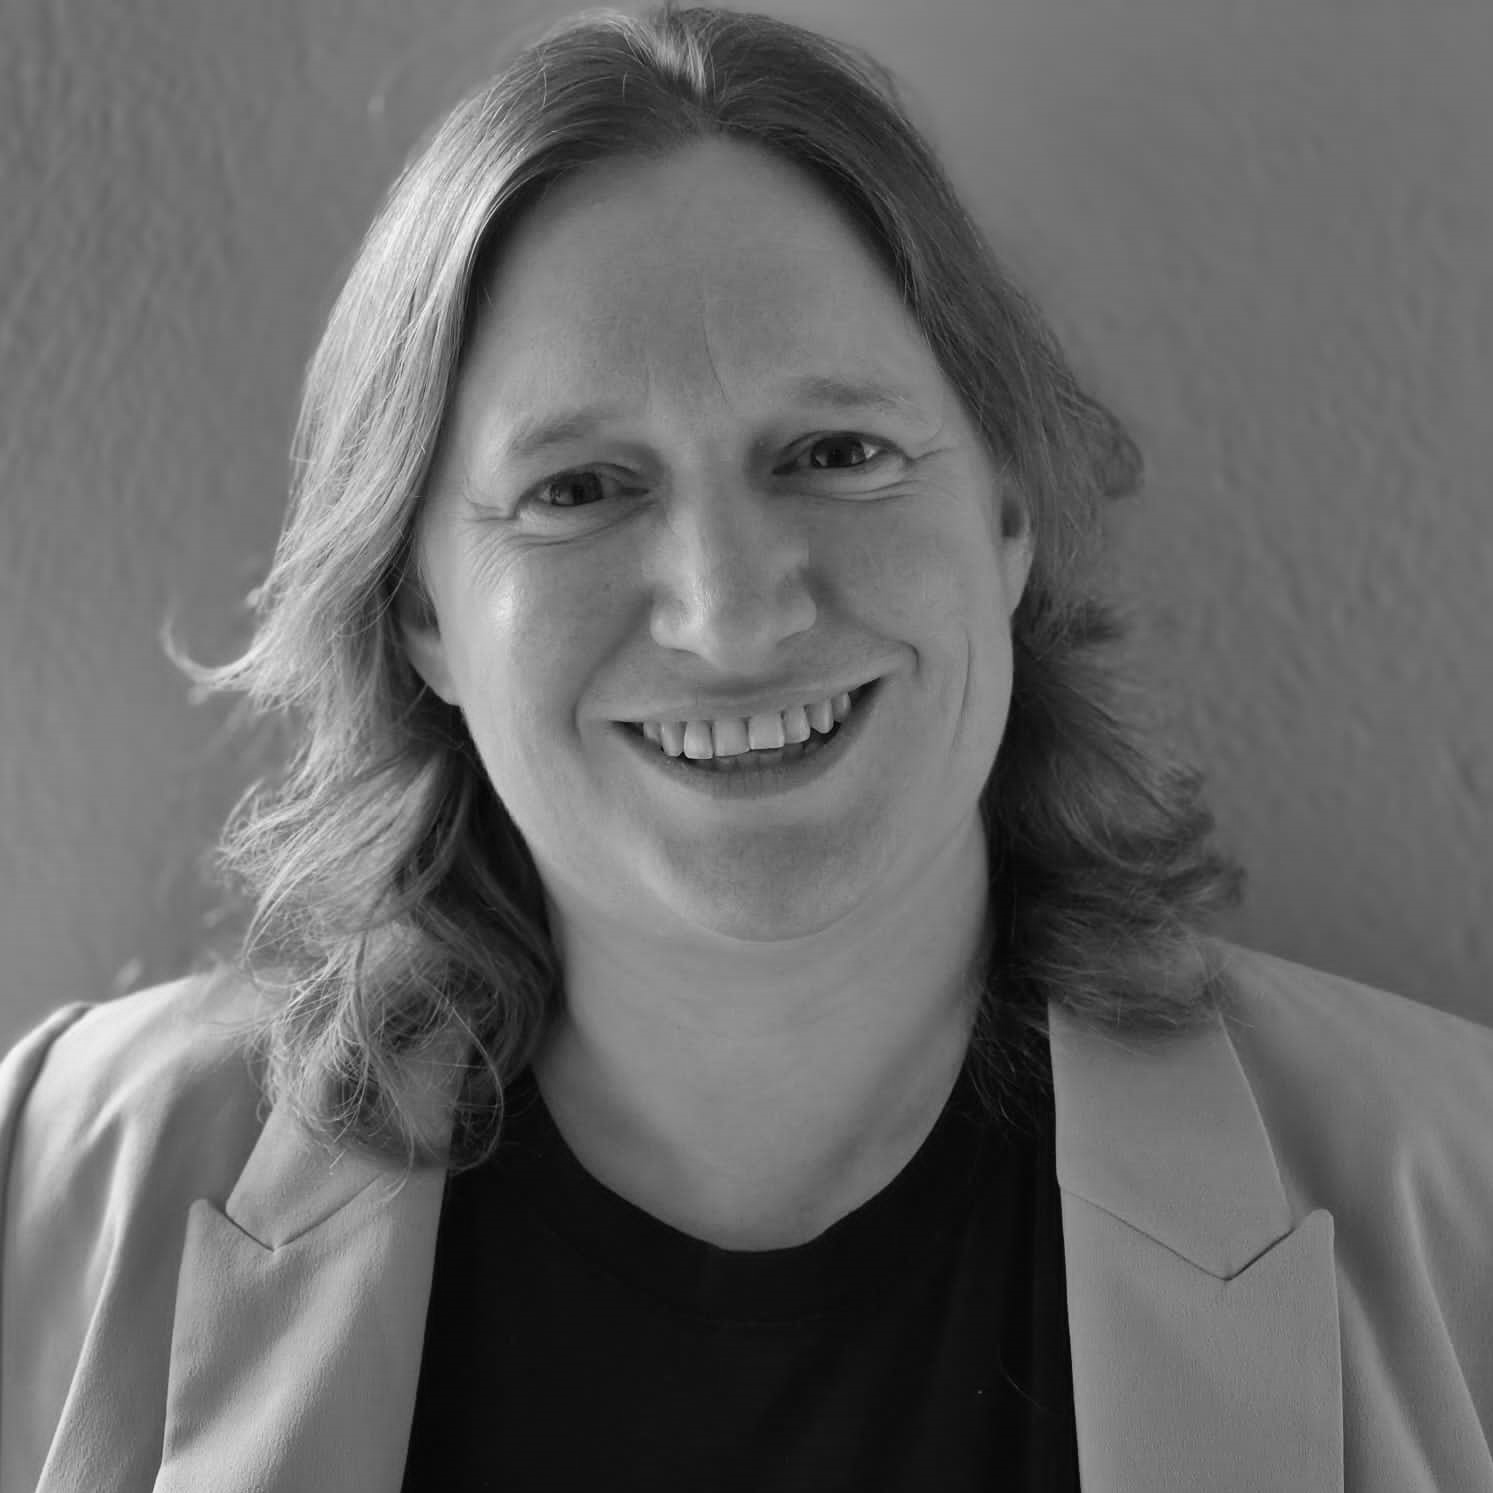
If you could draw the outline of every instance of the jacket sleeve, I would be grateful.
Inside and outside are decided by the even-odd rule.
[[[21,1210],[18,1194],[30,1181],[20,1176],[16,1163],[18,1144],[33,1086],[57,1038],[97,1003],[76,1001],[52,1012],[17,1042],[0,1061],[0,1493],[33,1493],[40,1475],[55,1420],[47,1401],[50,1382],[36,1358],[36,1347],[18,1344],[12,1325],[16,1295],[28,1285],[14,1278]]]

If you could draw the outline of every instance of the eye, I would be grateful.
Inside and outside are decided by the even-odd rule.
[[[584,493],[605,495],[605,491],[597,486],[603,476],[599,470],[588,468],[559,473],[542,481],[527,495],[524,501],[545,508],[566,511],[575,508],[589,506],[584,496],[573,502],[578,487]]]
[[[843,451],[847,448],[857,446],[864,449],[877,451],[878,455],[846,466],[814,466],[812,470],[858,470],[872,465],[890,452],[891,448],[850,432],[840,432],[817,438],[800,455],[809,455],[817,451]]]
[[[604,484],[607,474],[599,468],[581,468],[558,473],[545,479],[529,491],[521,501],[520,506],[532,505],[544,510],[565,512],[597,505],[596,501],[609,496]],[[892,447],[849,432],[839,432],[817,438],[801,452],[795,461],[819,451],[842,452],[853,446],[877,453],[865,459],[842,465],[815,465],[810,470],[825,472],[856,471],[873,466],[892,453]]]

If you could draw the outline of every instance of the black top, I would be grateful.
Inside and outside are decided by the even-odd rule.
[[[556,1128],[530,1071],[509,1087],[501,1147],[489,1164],[447,1179],[403,1493],[709,1490],[713,1493],[975,1493],[1079,1489],[1049,1066],[1027,1120],[983,1117],[966,1067],[921,1149],[883,1190],[806,1244],[764,1251],[731,1251],[691,1237],[622,1198],[586,1172]]]

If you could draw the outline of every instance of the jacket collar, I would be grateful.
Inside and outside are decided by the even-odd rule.
[[[1320,1208],[1294,1223],[1271,1142],[1223,1017],[1162,1045],[1096,1032],[1050,1006],[1058,1181],[1060,1186],[1081,1477],[1085,1489],[1126,1493],[1206,1487],[1213,1493],[1248,1493],[1266,1487],[1300,1487],[1342,1493],[1343,1463],[1340,1345],[1332,1215]]]
[[[1266,1130],[1222,1020],[1162,1046],[1092,1033],[1054,1006],[1050,1030],[1076,1422],[1083,1488],[1128,1493],[1207,1486],[1216,1493],[1246,1493],[1268,1485],[1342,1489],[1342,1422],[1332,1216],[1320,1209],[1294,1224]],[[444,1177],[420,1170],[402,1180],[384,1164],[351,1152],[334,1157],[277,1107],[222,1211],[205,1199],[191,1206],[173,1328],[164,1456],[154,1493],[192,1493],[201,1488],[320,1489],[327,1493],[399,1493],[412,1418]]]

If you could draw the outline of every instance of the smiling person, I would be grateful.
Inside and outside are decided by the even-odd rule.
[[[298,731],[295,760],[241,803],[221,852],[252,890],[255,915],[237,955],[128,998],[64,1007],[13,1048],[0,1072],[7,1182],[0,1386],[0,1490],[754,1489],[1468,1489],[1493,1486],[1487,1281],[1493,1272],[1493,1031],[1392,995],[1225,943],[1205,928],[1240,896],[1241,869],[1213,848],[1198,783],[1124,724],[1104,649],[1122,629],[1085,574],[1103,503],[1137,490],[1139,456],[1115,417],[1078,386],[1035,310],[1010,286],[880,67],[855,50],[765,16],[669,8],[638,18],[593,12],[557,26],[448,117],[400,178],[361,249],[308,373],[291,507],[248,651],[224,668],[182,667]]]

